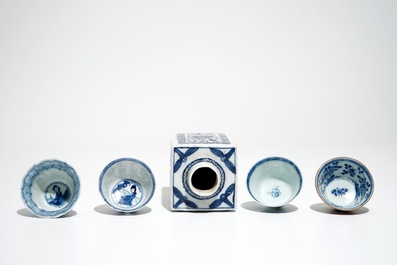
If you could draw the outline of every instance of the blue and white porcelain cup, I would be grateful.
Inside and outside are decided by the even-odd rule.
[[[106,166],[102,172],[99,179],[99,190],[106,203],[113,209],[120,212],[134,212],[144,207],[151,199],[155,190],[155,179],[152,172],[148,166],[139,160],[131,158],[122,158],[113,161]]]
[[[320,197],[326,204],[335,209],[343,211],[350,211],[364,206],[370,199],[374,191],[374,182],[372,176],[367,168],[360,162],[354,159],[346,157],[339,157],[328,160],[320,167],[315,178],[315,187]]]
[[[79,177],[71,166],[64,162],[57,160],[45,160],[33,166],[25,176],[22,183],[21,192],[23,201],[28,210],[37,216],[47,218],[55,218],[63,215],[70,211],[77,200],[79,195],[80,187]]]
[[[281,207],[292,201],[300,192],[302,185],[302,176],[297,166],[288,159],[280,157],[269,157],[258,162],[253,166],[249,172],[247,179],[247,187],[250,194],[258,203],[268,207]]]

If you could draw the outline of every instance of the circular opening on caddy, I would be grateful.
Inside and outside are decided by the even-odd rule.
[[[221,178],[219,170],[212,163],[203,162],[195,165],[189,170],[187,178],[187,183],[191,192],[197,195],[202,197],[206,197],[214,195],[218,190],[221,184]]]
[[[197,170],[193,172],[191,179],[192,186],[198,190],[200,190],[205,191],[210,190],[216,186],[217,182],[217,175],[215,171],[208,167],[202,167],[197,169]]]

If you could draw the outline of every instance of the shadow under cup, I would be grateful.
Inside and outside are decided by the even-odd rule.
[[[296,197],[300,191],[302,184],[302,179],[300,171],[294,163],[287,159],[279,157],[271,157],[260,161],[253,166],[248,175],[247,180],[247,187],[249,192],[254,199],[261,204],[268,207],[280,207],[286,205]]]
[[[112,208],[117,211],[124,212],[133,212],[137,211],[143,207],[149,202],[153,195],[155,190],[155,179],[149,167],[141,161],[131,158],[122,158],[113,161],[105,167],[100,177],[99,184],[99,189],[102,196],[106,203]]]

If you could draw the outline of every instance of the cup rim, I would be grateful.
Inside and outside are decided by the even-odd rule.
[[[100,175],[99,180],[99,191],[106,204],[116,211],[121,212],[135,212],[143,208],[152,198],[154,194],[156,186],[155,179],[153,174],[150,168],[143,162],[139,160],[134,158],[125,157],[123,158],[119,158],[112,161],[103,169]],[[102,188],[102,181],[108,169],[115,164],[125,161],[136,163],[142,166],[146,169],[150,176],[152,181],[152,189],[150,194],[146,200],[146,201],[141,204],[140,206],[131,208],[132,209],[126,209],[118,208],[114,206],[110,203],[108,201],[105,197]]]
[[[366,166],[360,161],[356,159],[350,157],[344,156],[339,156],[327,160],[319,167],[316,173],[314,180],[316,191],[319,196],[324,203],[330,207],[337,210],[344,211],[346,212],[355,210],[361,208],[369,202],[373,195],[375,185],[374,180],[372,175]],[[370,179],[371,187],[371,191],[369,197],[361,204],[351,208],[339,207],[338,205],[332,204],[329,202],[324,198],[319,190],[318,184],[318,180],[320,172],[323,168],[323,167],[331,162],[337,160],[347,160],[347,161],[355,163],[361,166],[369,178]]]
[[[296,164],[294,163],[290,160],[286,158],[277,156],[271,156],[273,157],[268,157],[261,160],[254,164],[250,170],[247,177],[247,181],[246,182],[247,188],[252,198],[253,198],[259,203],[265,206],[275,208],[284,206],[290,202],[297,197],[297,196],[300,192],[303,184],[303,179],[300,171]],[[257,199],[252,193],[250,189],[249,183],[253,173],[256,169],[259,166],[270,161],[280,161],[285,162],[291,165],[296,171],[299,178],[299,186],[298,190],[294,196],[287,202],[278,206],[269,206],[262,202]]]

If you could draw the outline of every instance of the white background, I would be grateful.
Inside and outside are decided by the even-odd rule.
[[[397,182],[395,172],[397,149],[397,3],[393,1],[76,1],[0,1],[0,210],[0,264],[111,264],[231,264],[397,264],[396,199]],[[169,151],[171,135],[180,132],[224,132],[238,145],[238,206],[235,212],[211,213],[173,213],[169,212]],[[31,166],[42,159],[61,159],[76,168],[81,180],[81,195],[72,212],[63,218],[48,220],[33,217],[25,208],[20,197],[21,180]],[[323,162],[335,156],[348,156],[358,159],[368,167],[374,177],[376,188],[371,201],[362,209],[347,215],[333,211],[323,204],[314,189],[314,175]],[[118,215],[105,205],[98,191],[98,175],[108,163],[119,157],[132,157],[142,160],[152,169],[157,181],[156,193],[146,208],[136,214]],[[276,212],[255,204],[247,191],[245,182],[248,171],[258,160],[275,155],[291,159],[301,170],[305,182],[300,195],[281,211]]]

